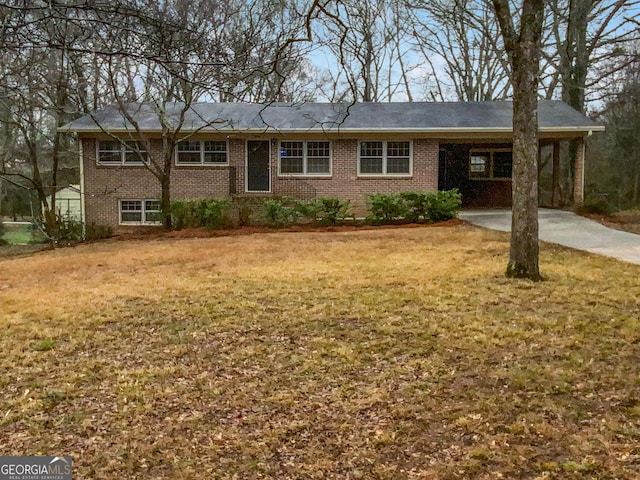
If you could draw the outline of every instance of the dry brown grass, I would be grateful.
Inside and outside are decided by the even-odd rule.
[[[0,369],[0,455],[72,454],[75,478],[352,479],[566,479],[634,479],[640,477],[640,267],[547,245],[542,250],[543,272],[549,280],[539,284],[503,279],[509,240],[506,234],[461,226],[330,233],[275,233],[221,238],[106,242],[0,261]]]

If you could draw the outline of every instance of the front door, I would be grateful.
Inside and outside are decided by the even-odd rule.
[[[247,141],[247,192],[270,192],[270,171],[269,167],[270,159],[270,141]]]

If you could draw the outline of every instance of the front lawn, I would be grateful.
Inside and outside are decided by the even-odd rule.
[[[0,455],[72,455],[75,479],[634,479],[640,476],[640,266],[548,245],[542,246],[541,263],[546,282],[511,281],[503,277],[508,255],[508,235],[462,225],[339,232],[266,233],[218,238],[111,241],[39,253],[30,257],[0,260]]]

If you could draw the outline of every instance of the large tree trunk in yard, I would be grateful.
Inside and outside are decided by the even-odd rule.
[[[513,110],[513,126],[512,225],[510,249],[510,257],[506,271],[507,277],[525,278],[537,281],[542,279],[539,270],[538,220],[538,138],[537,95],[539,83],[539,62],[541,54],[540,40],[541,36],[544,10],[544,0],[522,0],[522,9],[518,33],[514,25],[509,0],[492,0],[500,26],[511,69],[511,76],[514,93]]]
[[[527,278],[535,280],[541,280],[538,259],[539,255],[538,236],[538,169],[537,100],[536,89],[520,91],[516,87],[513,106],[514,110],[513,167],[512,184],[513,194],[511,243],[510,248],[510,257],[506,272],[508,277]],[[521,76],[526,78],[517,78],[515,84],[520,81],[529,82],[528,77],[533,72],[522,72]],[[537,71],[532,75],[537,78]]]
[[[163,176],[161,180],[161,207],[162,221],[164,229],[168,231],[172,230],[172,219],[170,211],[171,195],[170,186],[171,188],[171,178],[169,174]]]

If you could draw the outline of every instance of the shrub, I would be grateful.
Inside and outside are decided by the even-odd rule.
[[[353,214],[350,211],[350,201],[345,201],[334,198],[323,197],[318,199],[314,203],[316,207],[316,217],[320,218],[321,223],[331,225],[335,225],[339,222],[344,220],[349,217],[353,218]]]
[[[170,210],[172,218],[172,224],[174,229],[179,230],[185,228],[194,228],[205,227],[211,229],[216,229],[228,227],[230,223],[228,212],[228,208],[230,203],[228,199],[206,199],[204,200],[195,200],[185,201],[179,200],[171,202]]]
[[[456,217],[462,205],[462,197],[458,189],[455,188],[450,190],[433,192],[429,195],[428,216],[429,220],[435,222],[448,220]]]
[[[250,198],[240,198],[235,199],[235,204],[237,209],[238,223],[239,226],[246,226],[251,223],[251,219],[254,214],[254,204],[255,200]]]
[[[461,195],[456,188],[448,191],[426,192],[416,192],[410,191],[397,194],[376,194],[368,197],[368,206],[369,212],[368,221],[378,224],[391,223],[401,219],[413,222],[436,222],[455,218],[461,206]]]
[[[308,219],[314,222],[316,222],[321,215],[321,205],[316,201],[295,201],[294,206],[297,216]]]
[[[590,194],[585,200],[583,204],[576,209],[577,214],[590,214],[610,216],[615,210],[610,203],[604,194]]]
[[[400,195],[394,194],[372,194],[374,195],[369,195],[367,200],[369,215],[367,219],[369,222],[377,224],[391,223],[399,218],[404,218],[406,214],[406,205]]]
[[[177,200],[170,203],[170,211],[172,218],[172,227],[177,230],[180,230],[189,226],[191,222],[190,210],[186,202]]]
[[[288,226],[295,222],[299,214],[299,203],[285,196],[280,197],[269,198],[264,200],[263,204],[265,211],[266,220],[269,226],[274,227],[283,227]]]
[[[86,225],[85,240],[97,240],[102,239],[109,238],[113,236],[113,231],[111,227],[103,225],[98,225],[94,223]]]
[[[399,194],[405,205],[405,219],[411,222],[429,221],[429,211],[431,199],[433,192],[403,192]]]
[[[32,224],[32,238],[30,243],[41,243],[42,241],[37,234],[41,230],[48,240],[55,243],[62,242],[75,242],[83,240],[83,223],[67,215],[60,214],[60,211],[51,211],[49,215],[50,223]]]
[[[54,238],[58,241],[68,241],[66,242],[81,241],[83,238],[83,224],[81,222],[69,217],[64,217],[58,214],[56,218],[57,228]]]
[[[203,204],[203,226],[210,229],[218,229],[227,227],[230,225],[230,221],[227,212],[230,203],[228,199],[210,199],[208,200],[203,200],[199,203]]]

